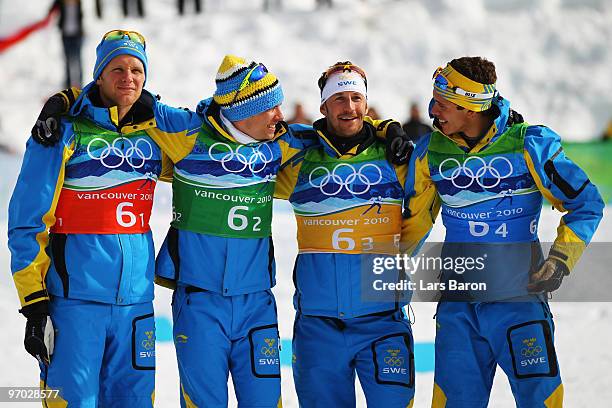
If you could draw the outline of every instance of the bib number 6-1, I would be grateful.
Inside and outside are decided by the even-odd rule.
[[[249,225],[249,220],[246,215],[240,213],[237,211],[248,211],[249,208],[246,206],[234,206],[229,210],[227,221],[229,226],[232,230],[239,231],[245,230]],[[254,224],[251,231],[259,231],[261,230],[259,226],[261,222],[261,218],[257,216],[253,217]]]
[[[130,211],[125,209],[127,207],[132,207],[135,205],[130,202],[122,202],[117,205],[116,212],[116,220],[119,225],[123,227],[128,228],[134,226],[137,222],[139,216],[140,220],[140,224],[144,227],[145,222],[143,212],[137,215]]]

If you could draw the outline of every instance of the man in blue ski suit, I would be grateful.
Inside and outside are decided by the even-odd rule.
[[[78,98],[70,91],[63,94],[72,107],[70,114],[58,121],[59,143],[46,148],[29,140],[18,180],[9,205],[9,248],[12,254],[11,268],[21,304],[21,313],[27,317],[25,349],[39,360],[41,371],[41,388],[59,389],[59,397],[43,402],[50,407],[152,407],[154,398],[155,340],[153,309],[154,248],[149,222],[155,184],[162,171],[162,145],[166,154],[177,161],[188,152],[188,132],[178,130],[192,127],[193,114],[159,104],[154,96],[143,89],[147,72],[147,61],[144,38],[135,31],[113,30],[105,35],[96,50],[97,56],[92,83],[86,86]],[[164,126],[156,122],[156,118],[164,118]]]
[[[575,265],[596,229],[601,218],[604,204],[596,188],[585,173],[565,156],[558,135],[546,126],[525,124],[521,115],[510,109],[510,103],[500,96],[495,87],[497,77],[494,64],[480,57],[462,57],[454,60],[434,73],[434,89],[430,110],[436,129],[419,142],[413,155],[406,185],[415,187],[407,192],[407,202],[418,199],[425,205],[441,202],[442,219],[447,230],[441,258],[461,261],[471,257],[479,267],[467,271],[446,267],[441,270],[441,281],[445,286],[436,314],[435,377],[432,407],[487,407],[496,366],[500,366],[507,375],[518,407],[562,407],[563,387],[554,346],[554,325],[545,294],[556,290]],[[557,237],[545,259],[538,239],[537,228],[544,197],[564,213],[557,231]],[[433,219],[413,213],[423,225],[431,226]]]
[[[394,290],[380,298],[370,299],[363,268],[372,275],[372,261],[394,252],[399,241],[421,240],[428,229],[421,229],[422,234],[415,238],[418,233],[411,219],[403,221],[401,209],[407,166],[395,166],[385,160],[384,148],[375,137],[376,128],[364,120],[367,109],[367,80],[363,69],[349,62],[340,62],[328,68],[319,81],[321,96],[321,113],[326,117],[313,123],[320,144],[286,166],[279,175],[276,197],[290,200],[296,216],[299,253],[295,264],[293,277],[295,286],[294,305],[296,309],[293,338],[293,370],[296,389],[301,407],[352,407],[356,406],[355,375],[359,377],[369,407],[412,407],[415,381],[412,331],[402,309],[409,301]],[[397,271],[391,271],[389,282],[396,282],[399,278]],[[413,208],[415,214],[421,211],[429,212],[429,208]]]
[[[283,100],[282,88],[277,78],[262,65],[229,55],[223,59],[216,78],[217,89],[213,98],[201,101],[197,109],[202,125],[192,152],[174,165],[173,184],[173,222],[157,259],[157,283],[176,288],[173,297],[174,338],[181,381],[181,407],[227,407],[227,379],[231,371],[239,407],[276,407],[281,405],[280,382],[279,340],[275,300],[270,289],[274,284],[274,252],[271,237],[272,196],[276,174],[281,163],[300,148],[284,127],[282,136],[275,131],[283,117],[280,107]]]

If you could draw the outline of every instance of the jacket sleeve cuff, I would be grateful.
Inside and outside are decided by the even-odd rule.
[[[49,316],[49,299],[45,299],[29,304],[18,311],[22,314],[28,319],[38,316]]]
[[[574,242],[570,243],[566,242],[555,242],[549,252],[549,258],[554,259],[564,265],[566,268],[565,274],[568,275],[574,268],[585,248],[584,243],[580,242],[581,243]]]

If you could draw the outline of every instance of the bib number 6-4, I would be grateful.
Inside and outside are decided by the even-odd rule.
[[[490,228],[489,224],[485,222],[475,221],[470,221],[468,222],[470,234],[475,237],[479,237],[486,236],[489,232]],[[494,233],[504,238],[506,238],[508,234],[507,226],[506,223],[502,223],[502,224],[498,226]]]
[[[477,237],[481,237],[485,236],[489,233],[490,229],[490,225],[488,223],[479,221],[468,221],[469,231],[472,236]],[[506,238],[508,234],[508,228],[506,222],[502,223],[495,229],[494,234],[501,236],[502,238]],[[529,225],[529,232],[533,235],[537,234],[538,220],[533,218]]]

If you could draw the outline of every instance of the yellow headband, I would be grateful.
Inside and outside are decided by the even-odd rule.
[[[496,94],[495,88],[495,84],[482,84],[468,78],[457,71],[452,66],[448,65],[443,69],[440,67],[436,70],[433,77],[434,81],[434,89],[440,96],[449,101],[472,111],[480,112],[489,109]]]

